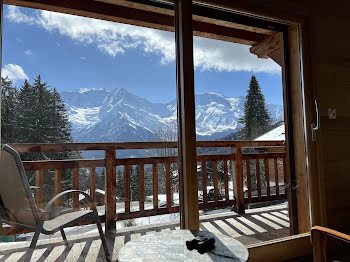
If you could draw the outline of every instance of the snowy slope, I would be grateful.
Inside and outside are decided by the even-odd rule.
[[[112,142],[139,141],[157,141],[159,134],[159,130],[167,130],[167,132],[175,132],[177,114],[176,101],[174,100],[166,104],[154,103],[133,94],[122,88],[119,88],[112,91],[108,91],[103,89],[81,89],[74,91],[62,93],[62,98],[69,113],[73,128],[73,137],[74,141],[83,142]],[[233,132],[240,127],[237,120],[242,116],[244,105],[244,97],[230,98],[214,93],[196,94],[196,126],[198,139],[202,139],[213,140],[224,136]],[[282,120],[283,114],[283,109],[281,105],[268,104],[268,108],[273,118],[277,121]]]

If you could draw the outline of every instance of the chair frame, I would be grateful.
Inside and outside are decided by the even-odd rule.
[[[35,202],[30,189],[42,189],[39,187],[29,187],[28,181],[22,162],[18,153],[8,145],[4,145],[2,149],[11,154],[14,158],[25,190],[28,196],[29,203],[36,221],[36,225],[35,227],[27,225],[12,221],[9,219],[9,215],[6,208],[4,206],[0,206],[1,211],[1,217],[0,221],[8,224],[12,226],[35,230],[34,231],[34,235],[30,245],[30,253],[32,253],[36,246],[38,240],[41,233],[48,235],[50,235],[59,231],[60,231],[65,244],[65,245],[69,245],[64,230],[64,228],[75,225],[78,222],[82,220],[90,220],[95,221],[97,226],[104,250],[107,260],[110,261],[111,257],[108,248],[105,236],[103,232],[100,219],[97,210],[96,205],[91,196],[83,191],[79,190],[68,190],[60,193],[53,197],[46,205],[43,211],[39,211],[36,206]],[[86,200],[91,204],[92,208],[91,212],[81,216],[62,225],[49,231],[44,229],[44,224],[52,214],[55,201],[60,198],[68,194],[72,194],[77,193],[84,195]]]
[[[327,260],[327,238],[334,239],[336,239],[350,244],[350,236],[340,232],[325,227],[319,226],[314,226],[311,230],[311,240],[313,248],[313,252],[314,262],[326,262]]]

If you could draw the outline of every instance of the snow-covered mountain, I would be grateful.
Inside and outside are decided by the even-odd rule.
[[[157,141],[162,134],[171,132],[175,132],[177,113],[175,100],[166,104],[158,103],[154,103],[133,94],[122,88],[109,91],[102,89],[81,89],[74,91],[60,93],[69,113],[73,128],[73,140],[79,142],[115,142],[138,141]],[[233,132],[239,127],[238,120],[243,113],[244,97],[230,98],[214,93],[196,94],[196,121],[197,135],[198,139],[202,139],[210,140],[222,137]],[[276,121],[281,121],[283,118],[283,108],[281,105],[267,104],[272,118]]]

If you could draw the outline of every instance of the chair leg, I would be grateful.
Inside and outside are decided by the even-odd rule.
[[[42,229],[42,224],[38,224],[40,225],[37,225],[36,229],[28,251],[25,256],[24,261],[30,261],[35,248],[39,237]]]
[[[66,245],[68,246],[68,242],[66,236],[66,235],[63,228],[60,228],[60,231],[65,244]]]
[[[95,216],[96,224],[98,228],[99,233],[102,243],[105,253],[106,257],[108,261],[111,261],[111,255],[110,255],[106,240],[105,235],[103,232],[100,219],[96,210],[95,211]]]
[[[34,249],[35,248],[40,234],[42,229],[42,225],[38,225],[35,230],[35,233],[31,242],[30,247],[32,249]]]

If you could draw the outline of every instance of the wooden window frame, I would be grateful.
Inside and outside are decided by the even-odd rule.
[[[314,117],[313,107],[314,93],[311,82],[311,67],[309,59],[301,53],[308,54],[309,48],[309,23],[307,17],[302,15],[286,14],[280,10],[267,10],[264,6],[244,1],[199,0],[198,2],[215,5],[231,12],[238,12],[261,19],[284,24],[287,29],[283,34],[287,44],[284,52],[286,59],[286,71],[283,75],[290,85],[290,94],[284,94],[289,101],[290,109],[293,113],[291,121],[295,124],[286,129],[293,138],[293,156],[295,160],[295,179],[297,188],[296,195],[298,201],[295,208],[298,214],[298,221],[297,232],[306,234],[289,238],[297,246],[304,244],[310,230],[310,220],[312,225],[323,224],[325,216],[322,206],[322,186],[317,174],[317,157],[316,144],[311,142],[311,134],[310,127]],[[152,7],[146,11],[160,13],[155,19],[146,12],[143,13],[152,21],[148,22],[136,20],[131,17],[117,17],[122,11],[103,7],[112,5],[108,2],[115,2],[127,8],[127,1],[121,0],[101,0],[97,1],[87,0],[58,1],[52,0],[1,0],[2,3],[52,11],[142,26],[171,31],[175,29],[173,24],[169,23],[169,18],[159,12],[159,7]],[[187,183],[192,181],[189,175],[192,170],[195,159],[195,136],[193,136],[193,111],[190,117],[183,116],[182,112],[187,109],[194,110],[194,96],[193,83],[189,84],[190,90],[185,89],[187,79],[193,80],[193,70],[177,65],[177,72],[183,72],[177,75],[177,81],[184,83],[177,86],[179,113],[181,120],[179,128],[180,137],[179,142],[179,149],[183,157],[180,162],[189,157],[190,159],[188,166],[182,162],[182,174],[186,174],[182,179],[182,184],[187,184],[183,189],[186,196],[180,200],[188,206],[181,210],[191,216],[182,216],[181,226],[185,228],[198,229],[199,224],[198,219],[191,219],[198,210],[196,196],[190,192],[193,188]],[[259,253],[263,250],[271,250],[272,246],[280,243],[279,254],[284,253],[283,259],[297,256],[299,252],[282,252],[289,246],[282,244],[287,242],[277,240],[273,243],[250,247],[250,251]],[[196,30],[194,34],[234,42],[238,41],[233,35],[220,36],[206,32],[202,35]],[[180,47],[180,42],[185,43],[188,39],[188,32],[180,32],[186,28],[183,26],[176,29],[178,36],[185,37],[176,45]],[[177,56],[194,52],[187,47],[177,48]],[[190,7],[188,5],[180,7],[183,15]],[[177,0],[177,3],[185,4],[186,0]],[[190,60],[182,59],[182,66]],[[188,19],[188,14],[180,19]],[[94,5],[101,7],[94,10]],[[133,16],[141,11],[134,11]],[[263,260],[269,259],[267,255]],[[228,31],[222,30],[223,34]],[[137,7],[137,3],[132,7]],[[311,251],[311,247],[306,250]],[[180,81],[181,77],[185,78]]]

